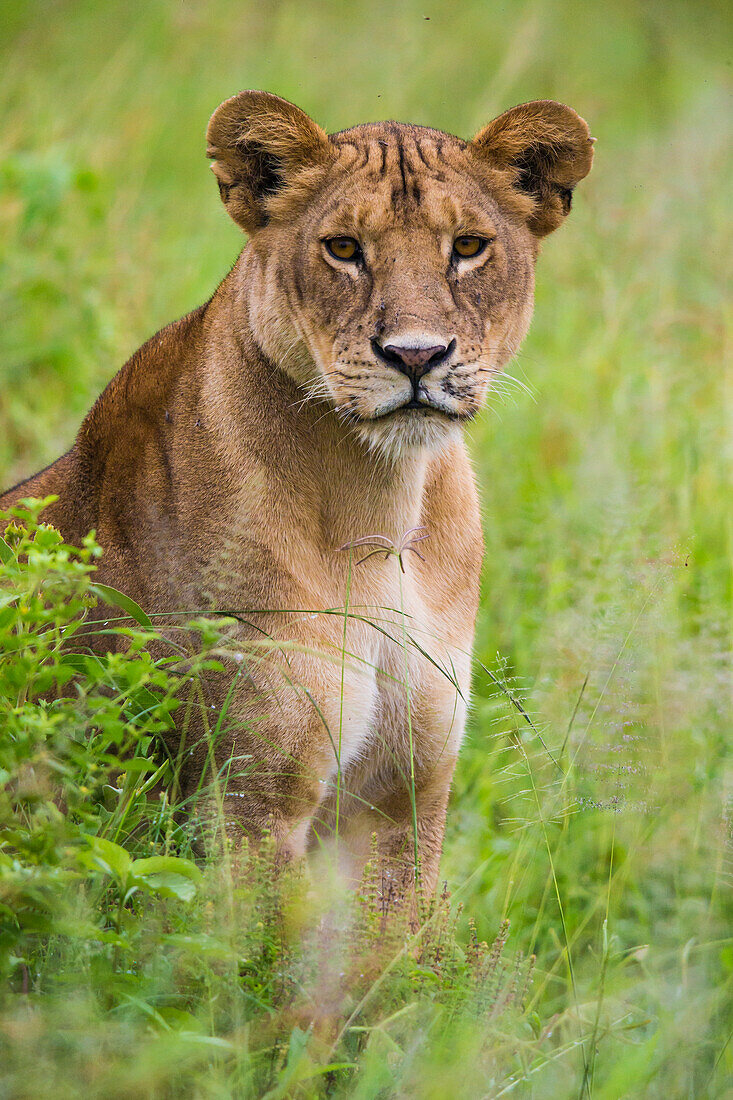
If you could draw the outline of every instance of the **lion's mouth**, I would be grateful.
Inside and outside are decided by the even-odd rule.
[[[418,417],[422,418],[431,417],[453,422],[464,422],[472,420],[478,411],[478,406],[459,411],[448,408],[431,397],[421,392],[419,396],[413,395],[408,399],[394,398],[368,411],[360,409],[354,403],[339,410],[342,419],[356,423],[366,424],[398,419],[399,415],[408,418]]]
[[[449,420],[462,420],[470,418],[468,415],[449,410],[431,401],[419,400],[413,396],[407,401],[389,408],[377,409],[368,419],[374,421],[395,417],[406,412],[413,413],[433,414]]]

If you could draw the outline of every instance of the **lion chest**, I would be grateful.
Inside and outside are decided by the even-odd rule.
[[[471,627],[461,631],[437,603],[425,598],[414,575],[407,572],[399,581],[381,586],[378,602],[366,587],[354,586],[347,618],[336,616],[338,631],[331,621],[330,658],[310,669],[320,682],[314,687],[320,699],[327,741],[326,768],[330,776],[371,760],[376,769],[385,761],[405,763],[412,754],[418,762],[428,762],[447,750],[455,753],[462,738],[470,676]]]

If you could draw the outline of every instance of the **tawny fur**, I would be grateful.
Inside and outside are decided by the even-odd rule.
[[[477,494],[459,426],[480,411],[494,375],[515,354],[530,324],[537,242],[569,212],[572,187],[590,171],[592,148],[587,126],[570,108],[544,101],[515,108],[488,125],[471,143],[437,131],[394,123],[367,124],[329,137],[298,108],[264,92],[245,92],[221,105],[208,125],[208,149],[226,208],[251,239],[209,303],[155,335],[122,368],[88,414],[69,453],[0,498],[1,509],[26,496],[59,495],[45,516],[73,543],[94,527],[105,552],[98,576],[155,612],[236,610],[243,669],[215,755],[218,769],[233,755],[238,762],[227,771],[225,810],[232,825],[253,837],[270,827],[287,857],[332,840],[338,815],[341,852],[357,874],[376,830],[382,855],[397,882],[412,876],[412,770],[415,784],[420,857],[426,889],[436,881],[450,784],[464,728],[482,548]],[[371,341],[455,344],[455,351],[421,381],[428,408],[403,410],[412,386],[404,374],[375,356]],[[184,796],[197,790],[208,752],[200,721],[191,727],[181,778]],[[345,265],[328,254],[323,240],[342,234],[359,239],[365,263]],[[429,535],[415,549],[366,556],[372,546],[348,547],[369,538],[398,548],[417,526]],[[462,233],[492,241],[482,255],[456,263],[452,243]],[[217,715],[232,674],[209,677],[205,704]]]

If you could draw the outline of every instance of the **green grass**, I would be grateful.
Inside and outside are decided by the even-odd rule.
[[[520,4],[341,2],[91,3],[10,3],[3,8],[6,35],[0,75],[3,132],[0,143],[0,484],[9,484],[61,454],[98,391],[145,337],[206,298],[236,256],[241,241],[222,209],[204,155],[205,121],[218,102],[242,87],[264,87],[295,100],[330,130],[373,118],[396,117],[469,134],[505,107],[531,97],[564,99],[588,119],[597,141],[594,172],[578,190],[572,215],[543,248],[533,329],[511,373],[524,382],[470,433],[481,488],[487,548],[476,654],[496,679],[477,668],[473,716],[455,783],[442,869],[454,896],[490,943],[509,917],[508,952],[537,953],[527,1010],[482,1021],[454,1005],[447,979],[385,978],[370,1014],[342,1048],[360,1068],[294,1082],[307,1064],[328,1065],[329,1051],[297,1038],[256,1034],[271,1055],[273,1095],[348,1096],[674,1098],[725,1097],[733,1068],[731,641],[730,382],[722,308],[731,242],[726,233],[726,51],[731,35],[723,4],[616,0],[610,5],[548,0]],[[90,1097],[124,1095],[256,1096],[242,1050],[253,1051],[231,968],[158,947],[180,924],[224,940],[228,901],[217,860],[204,868],[212,910],[199,892],[191,910],[153,899],[136,949],[144,981],[134,994],[146,1006],[165,995],[168,1017],[141,1023],[117,991],[104,1001],[90,959],[58,938],[44,957],[42,992],[5,995],[0,1037],[39,1095],[73,1095],[76,1080]],[[197,1040],[173,1013],[177,995],[196,1016]],[[241,936],[253,947],[258,923],[243,915]],[[175,1075],[183,1057],[192,1059],[185,1084]],[[401,1004],[415,1007],[386,1024]]]

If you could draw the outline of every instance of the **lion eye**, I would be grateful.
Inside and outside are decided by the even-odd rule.
[[[489,242],[486,238],[466,235],[456,238],[453,244],[453,255],[463,258],[472,258],[482,253]]]
[[[345,236],[328,239],[324,242],[329,253],[335,258],[342,261],[355,261],[361,256],[361,250],[357,240],[351,237]]]

